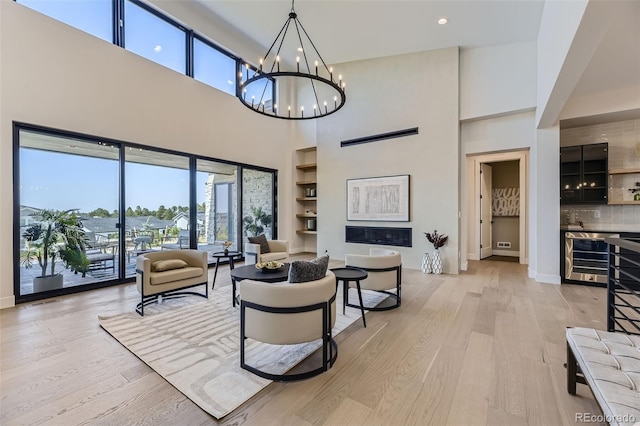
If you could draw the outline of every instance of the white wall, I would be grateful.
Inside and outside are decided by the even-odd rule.
[[[493,118],[461,123],[461,149],[460,162],[462,186],[461,190],[462,208],[463,213],[461,227],[462,231],[461,236],[462,266],[466,269],[467,259],[479,259],[478,247],[472,244],[476,239],[476,226],[470,226],[476,218],[476,209],[473,191],[474,180],[472,175],[474,168],[473,156],[486,155],[489,161],[501,161],[511,159],[512,154],[507,154],[506,151],[516,151],[529,150],[529,162],[532,166],[536,149],[535,111],[531,111]],[[528,260],[530,269],[535,256],[535,250],[537,237],[533,223],[534,211],[537,201],[535,194],[533,182],[536,178],[537,170],[533,167],[528,167],[529,196],[524,208],[527,214],[528,225],[526,253],[522,253]],[[547,159],[546,167],[557,166],[557,157]],[[524,211],[521,211],[521,217],[524,221]]]
[[[457,47],[439,50],[340,64],[341,74],[350,76],[347,91],[348,102],[341,112],[318,121],[318,222],[322,230],[318,236],[318,253],[327,249],[333,259],[344,259],[345,253],[367,253],[369,246],[361,244],[345,244],[345,225],[412,227],[413,248],[398,248],[402,254],[404,267],[418,269],[424,252],[432,250],[423,233],[437,230],[450,236],[443,251],[446,273],[458,273],[458,249],[459,173],[457,165],[459,152],[458,91],[459,54]],[[389,222],[346,222],[346,179],[394,175],[409,174],[411,178],[411,217],[409,223]],[[341,148],[339,141],[419,126],[418,135]]]
[[[559,183],[559,126],[537,130],[537,144],[536,157],[531,166],[537,171],[536,176],[537,185],[534,192],[536,212],[536,234],[537,238],[535,250],[537,263],[535,270],[535,281],[560,284],[559,265],[560,253],[559,242],[560,238],[559,231],[560,226]]]
[[[13,230],[12,121],[18,121],[170,149],[278,169],[280,182],[291,182],[291,157],[280,153],[291,150],[291,122],[275,120],[252,113],[231,96],[38,13],[11,1],[0,1],[0,86],[3,90],[0,94],[0,234],[6,236],[0,242],[0,306],[13,305],[13,263],[12,240]],[[281,238],[289,238],[291,226],[291,191],[288,186],[279,192]]]
[[[538,39],[538,53],[537,124],[538,128],[548,128],[557,124],[560,113],[588,65],[607,31],[614,11],[609,2],[589,0],[567,1],[545,1]]]
[[[486,117],[526,110],[534,110],[536,103],[536,42],[518,43],[470,49],[462,49],[460,56],[460,117],[461,121],[482,117]]]

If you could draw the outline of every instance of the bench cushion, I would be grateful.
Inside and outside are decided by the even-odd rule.
[[[629,335],[618,332],[608,332],[587,328],[568,328],[566,332],[567,341],[598,403],[611,424],[633,425],[636,421],[640,421],[640,336]]]
[[[185,268],[176,269],[160,272],[150,272],[150,285],[158,285],[168,283],[174,281],[183,280],[198,277],[204,274],[203,268],[198,267],[183,267]]]

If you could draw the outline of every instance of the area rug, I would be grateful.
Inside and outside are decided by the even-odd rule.
[[[228,287],[211,292],[208,301],[200,302],[197,297],[169,300],[163,303],[145,307],[145,316],[141,317],[133,311],[113,316],[99,316],[99,324],[119,342],[205,411],[218,419],[228,414],[272,382],[240,368],[239,355],[239,307],[232,308]],[[250,364],[277,374],[285,373],[320,347],[320,341],[297,345],[282,346],[259,343],[248,340],[246,347],[246,359]],[[341,290],[338,294],[336,324],[333,330],[334,336],[361,318],[359,310],[347,307],[346,315],[342,314]],[[375,306],[387,297],[381,294],[362,290],[365,306]],[[350,296],[350,300],[358,300],[355,293]]]

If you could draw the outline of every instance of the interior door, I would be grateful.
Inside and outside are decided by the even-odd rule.
[[[480,205],[481,209],[480,228],[481,253],[480,258],[483,259],[492,255],[492,168],[489,164],[480,163]]]

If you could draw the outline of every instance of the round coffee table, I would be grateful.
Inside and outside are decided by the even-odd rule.
[[[330,270],[335,274],[336,280],[336,291],[338,286],[339,281],[343,281],[343,315],[345,312],[345,306],[360,308],[364,327],[366,327],[366,323],[362,297],[361,290],[360,281],[368,277],[367,271],[358,268],[350,267],[345,267],[341,268],[334,268]],[[359,299],[360,306],[348,303],[348,291],[350,282],[355,282]]]
[[[228,259],[229,261],[230,270],[234,270],[234,258],[241,257],[242,253],[235,251],[228,251],[227,253],[223,252],[216,252],[211,254],[211,258],[212,257],[216,259],[216,263],[213,281],[212,285],[212,289],[214,288],[218,270],[219,264],[221,259]]]
[[[288,277],[290,263],[284,263],[282,267],[274,271],[262,271],[257,269],[254,264],[250,265],[241,266],[230,271],[232,282],[232,304],[235,308],[236,302],[236,283],[246,279],[270,283],[286,281]]]

